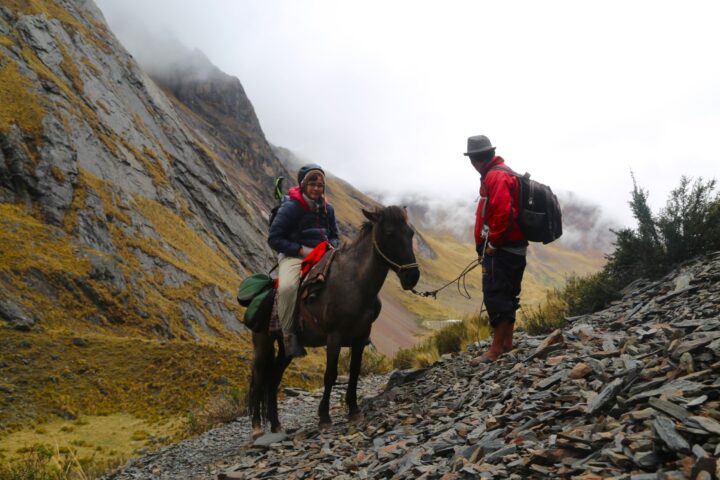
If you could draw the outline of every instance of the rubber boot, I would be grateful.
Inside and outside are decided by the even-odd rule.
[[[306,356],[307,353],[299,339],[297,334],[293,333],[286,336],[284,340],[285,346],[285,356],[288,358],[297,358]]]
[[[495,328],[493,334],[492,344],[488,350],[480,358],[480,363],[493,363],[501,354],[505,353],[504,344],[505,346],[506,337],[511,336],[512,322],[505,320],[501,320]]]
[[[505,333],[505,337],[503,343],[503,348],[505,354],[513,350],[513,342],[514,322],[509,321],[509,327]]]

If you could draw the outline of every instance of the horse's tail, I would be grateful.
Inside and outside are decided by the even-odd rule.
[[[248,392],[248,413],[254,427],[265,424],[268,418],[268,407],[269,391],[271,387],[272,379],[272,367],[275,352],[272,337],[268,332],[254,332],[252,335],[254,350],[254,356]]]

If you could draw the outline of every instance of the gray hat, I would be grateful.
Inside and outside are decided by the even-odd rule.
[[[491,143],[488,137],[484,135],[476,135],[468,138],[467,145],[467,152],[463,155],[468,156],[475,154],[478,154],[492,150],[496,149]]]

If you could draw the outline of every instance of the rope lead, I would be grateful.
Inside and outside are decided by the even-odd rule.
[[[457,282],[457,289],[459,294],[466,299],[471,299],[471,296],[466,286],[466,275],[483,262],[488,241],[488,237],[486,235],[483,245],[482,253],[480,257],[475,259],[467,265],[457,277],[435,290],[419,292],[414,289],[410,289],[412,293],[423,297],[432,297],[433,299],[437,299],[437,293],[444,289],[450,285]]]

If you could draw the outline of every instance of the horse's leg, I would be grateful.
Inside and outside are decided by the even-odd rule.
[[[348,408],[348,416],[351,421],[357,421],[362,419],[362,414],[359,409],[357,403],[357,386],[361,368],[362,357],[365,346],[367,342],[367,337],[361,337],[353,342],[351,349],[351,357],[349,381],[346,393],[346,404]]]
[[[337,376],[337,368],[341,344],[340,334],[333,334],[328,337],[327,345],[326,368],[324,378],[324,393],[319,408],[319,423],[321,428],[325,428],[331,425],[332,423],[329,413],[329,406],[331,391],[335,383]]]
[[[253,333],[254,356],[250,383],[249,400],[249,411],[252,421],[252,434],[253,438],[257,438],[263,434],[263,422],[267,417],[267,409],[268,405],[267,400],[268,383],[270,380],[269,372],[272,365],[272,361],[274,354],[274,350],[271,337],[267,332],[261,333]]]
[[[269,385],[269,398],[268,415],[271,425],[271,432],[276,433],[282,431],[282,427],[279,418],[277,402],[277,392],[285,370],[291,362],[293,358],[287,358],[285,354],[282,337],[278,341],[279,346],[277,355],[274,360],[273,364],[271,381]]]

